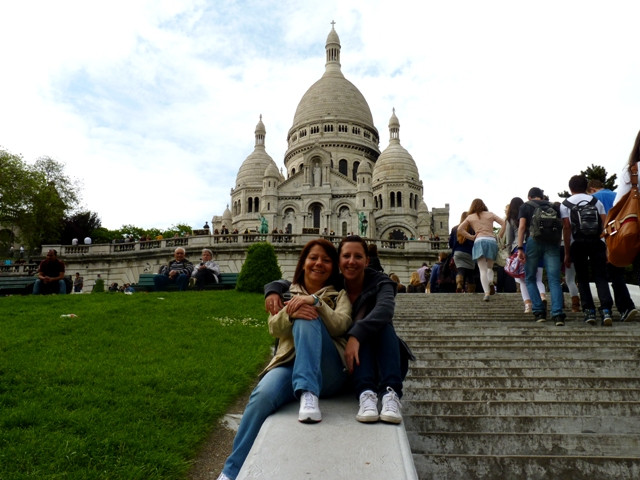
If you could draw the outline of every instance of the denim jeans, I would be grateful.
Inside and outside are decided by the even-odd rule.
[[[614,295],[615,304],[618,310],[621,314],[630,309],[635,309],[635,305],[630,295],[625,277],[625,268],[615,266],[609,263],[607,263],[608,276]]]
[[[188,284],[190,278],[188,275],[182,274],[178,275],[175,279],[170,279],[167,275],[158,274],[153,277],[154,281],[155,289],[160,290],[164,289],[169,283],[175,283],[180,291],[185,290]]]
[[[607,279],[606,266],[606,247],[605,243],[599,240],[593,241],[574,241],[571,245],[570,250],[572,262],[575,268],[576,276],[576,280],[580,294],[581,304],[583,310],[595,310],[595,306],[589,283],[589,274],[590,268],[593,275],[601,308],[611,311],[613,302]]]
[[[54,283],[45,284],[42,280],[38,279],[34,282],[33,292],[31,292],[35,295],[40,294],[42,290],[48,293],[53,293],[66,294],[66,285],[64,280],[59,280]]]
[[[373,336],[365,341],[361,342],[358,354],[361,365],[355,365],[352,379],[357,397],[365,390],[371,390],[376,393],[381,394],[386,393],[386,387],[392,387],[399,397],[402,397],[402,379],[399,340],[393,326],[390,322]]]
[[[295,400],[304,391],[309,391],[321,397],[327,397],[340,392],[346,383],[347,375],[341,358],[322,320],[320,318],[310,321],[297,319],[293,324],[293,332],[296,355],[293,361],[281,366],[274,368],[265,374],[251,394],[233,443],[232,453],[225,462],[223,473],[232,479],[236,478],[266,418],[284,405]]]
[[[552,317],[563,313],[563,296],[561,284],[561,256],[559,244],[550,244],[538,241],[531,237],[526,241],[525,254],[526,252],[525,272],[525,279],[528,292],[532,302],[532,311],[535,313],[544,312],[544,307],[537,286],[536,276],[538,267],[541,260],[546,272],[551,296],[551,313]]]

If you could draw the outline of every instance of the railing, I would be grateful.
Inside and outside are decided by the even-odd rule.
[[[91,255],[129,254],[139,251],[147,252],[156,250],[173,249],[178,246],[193,249],[210,247],[214,245],[222,247],[226,245],[231,246],[249,245],[258,242],[267,242],[277,245],[289,244],[301,246],[313,238],[322,237],[329,241],[337,247],[343,237],[338,235],[300,234],[274,233],[268,234],[248,233],[240,234],[199,235],[194,236],[135,242],[70,246],[42,246],[42,256],[50,248],[57,248],[62,256],[69,257]],[[435,252],[448,249],[447,242],[442,240],[380,240],[365,238],[368,243],[374,243],[380,248],[390,251],[395,250],[407,252]]]
[[[33,275],[38,269],[39,263],[13,263],[9,264],[0,265],[0,274],[16,274]]]

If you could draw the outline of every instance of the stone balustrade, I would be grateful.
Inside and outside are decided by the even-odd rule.
[[[107,285],[113,282],[120,284],[129,283],[136,283],[141,273],[155,273],[172,258],[173,250],[179,246],[185,248],[188,259],[196,262],[203,248],[213,249],[215,261],[219,263],[222,272],[239,273],[245,260],[248,247],[257,242],[265,241],[271,243],[274,247],[284,278],[292,278],[301,248],[308,241],[318,237],[318,234],[250,234],[197,235],[138,242],[112,243],[84,245],[43,245],[41,249],[42,258],[50,248],[55,248],[59,253],[59,258],[64,261],[70,274],[78,272],[85,278],[85,290],[90,289],[99,273]],[[375,243],[378,247],[378,254],[386,273],[397,273],[402,283],[408,284],[411,273],[425,261],[431,264],[435,263],[440,249],[447,247],[446,242],[412,240],[408,241],[392,240],[366,239],[367,243]],[[337,246],[343,237],[334,235],[322,236]]]

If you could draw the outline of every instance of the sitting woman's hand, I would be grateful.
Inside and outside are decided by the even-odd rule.
[[[315,299],[310,295],[294,295],[291,299],[284,303],[287,305],[287,312],[289,313],[295,311],[303,305],[313,305]]]
[[[287,308],[287,312],[291,320],[312,320],[318,318],[318,311],[314,306],[303,303],[298,307],[294,309],[288,302]]]
[[[275,293],[271,293],[266,297],[265,302],[265,309],[272,315],[274,315],[284,308],[284,305],[281,298],[279,294]]]

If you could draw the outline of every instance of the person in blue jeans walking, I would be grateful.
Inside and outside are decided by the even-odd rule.
[[[218,480],[231,480],[237,477],[266,418],[284,405],[299,399],[300,405],[298,420],[303,423],[316,423],[322,420],[318,397],[327,397],[341,392],[346,384],[347,377],[344,351],[347,341],[344,335],[351,324],[351,304],[345,290],[337,291],[334,285],[339,282],[338,255],[332,243],[324,239],[316,239],[307,243],[301,253],[294,275],[294,282],[288,290],[291,297],[281,309],[274,310],[268,320],[269,332],[279,340],[276,353],[261,375],[261,379],[251,394],[233,443],[232,452],[226,461]]]
[[[551,297],[551,312],[552,320],[556,326],[564,326],[566,317],[563,311],[563,295],[561,283],[561,260],[560,247],[562,230],[559,207],[544,199],[544,193],[540,188],[534,187],[528,191],[528,202],[523,203],[519,210],[518,247],[518,256],[520,260],[525,262],[525,281],[532,303],[532,312],[537,323],[546,322],[546,307],[538,291],[536,275],[541,261],[547,274],[547,278]],[[534,213],[538,206],[551,207],[556,211],[559,225],[557,240],[545,241],[528,234]]]

